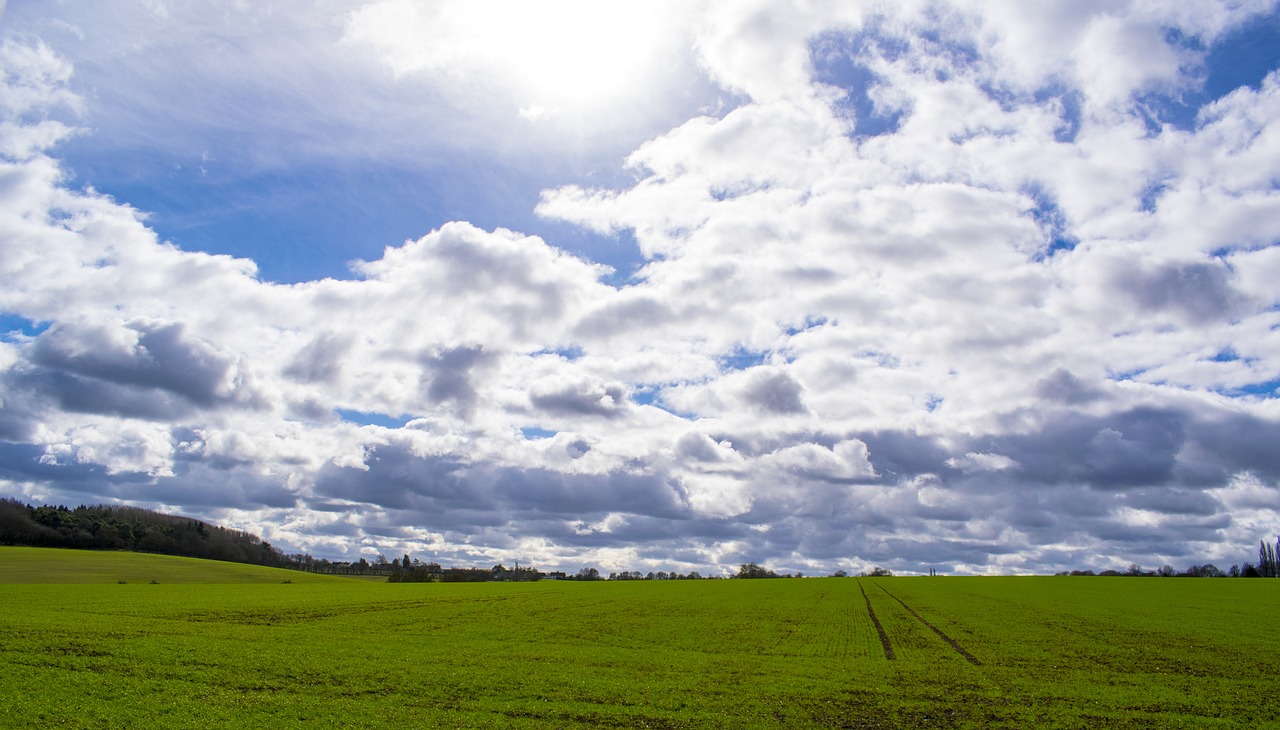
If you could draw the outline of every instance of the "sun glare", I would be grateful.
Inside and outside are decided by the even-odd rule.
[[[511,95],[526,116],[534,117],[566,110],[602,106],[657,83],[667,64],[671,35],[667,30],[673,6],[663,2],[623,2],[615,0],[563,0],[541,3],[513,0],[474,0],[427,5],[389,0],[365,8],[352,16],[347,39],[372,44],[397,74],[426,71],[499,85]]]
[[[545,4],[519,3],[508,6],[510,15],[490,25],[495,36],[494,59],[506,71],[523,103],[547,107],[580,106],[608,102],[649,81],[647,73],[656,60],[660,12],[633,4],[580,0]]]

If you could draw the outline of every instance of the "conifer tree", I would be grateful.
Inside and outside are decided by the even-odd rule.
[[[1280,577],[1280,570],[1277,565],[1277,549],[1280,548],[1280,539],[1278,539],[1276,548],[1264,541],[1260,542],[1258,573],[1262,577]]]

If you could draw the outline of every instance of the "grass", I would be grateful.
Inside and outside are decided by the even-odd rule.
[[[347,581],[343,577],[303,573],[298,571],[219,561],[204,560],[174,556],[124,552],[0,546],[0,584],[55,584],[134,583],[191,583],[208,584],[231,583],[281,583],[288,580],[297,583]]]
[[[1273,683],[1280,666],[1280,643],[1271,626],[1280,601],[1280,581],[1083,578],[930,578],[515,584],[377,584],[362,582],[219,584],[206,576],[206,583],[0,585],[0,705],[8,709],[1,723],[16,727],[718,727],[1262,727],[1280,724]],[[864,589],[897,655],[888,661],[860,590]],[[12,553],[0,551],[0,580],[13,576]],[[969,661],[939,631],[972,656]]]

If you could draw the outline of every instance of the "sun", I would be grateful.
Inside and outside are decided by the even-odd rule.
[[[607,105],[657,82],[672,48],[674,6],[665,2],[641,2],[614,0],[553,0],[545,3],[515,0],[470,0],[422,3],[388,0],[365,7],[351,17],[346,38],[372,44],[397,74],[430,71],[456,81],[503,88],[528,115]]]
[[[527,103],[555,106],[581,106],[594,103],[605,103],[648,81],[646,72],[654,65],[660,46],[660,12],[632,3],[569,0],[552,3],[515,3],[510,6],[513,14],[492,26],[496,36],[495,61],[507,71],[514,87]]]

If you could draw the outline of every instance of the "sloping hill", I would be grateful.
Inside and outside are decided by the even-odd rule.
[[[350,582],[347,578],[238,563],[154,554],[112,551],[0,546],[0,584],[26,583],[85,584],[120,583],[193,583],[216,584],[243,583],[284,583]]]

